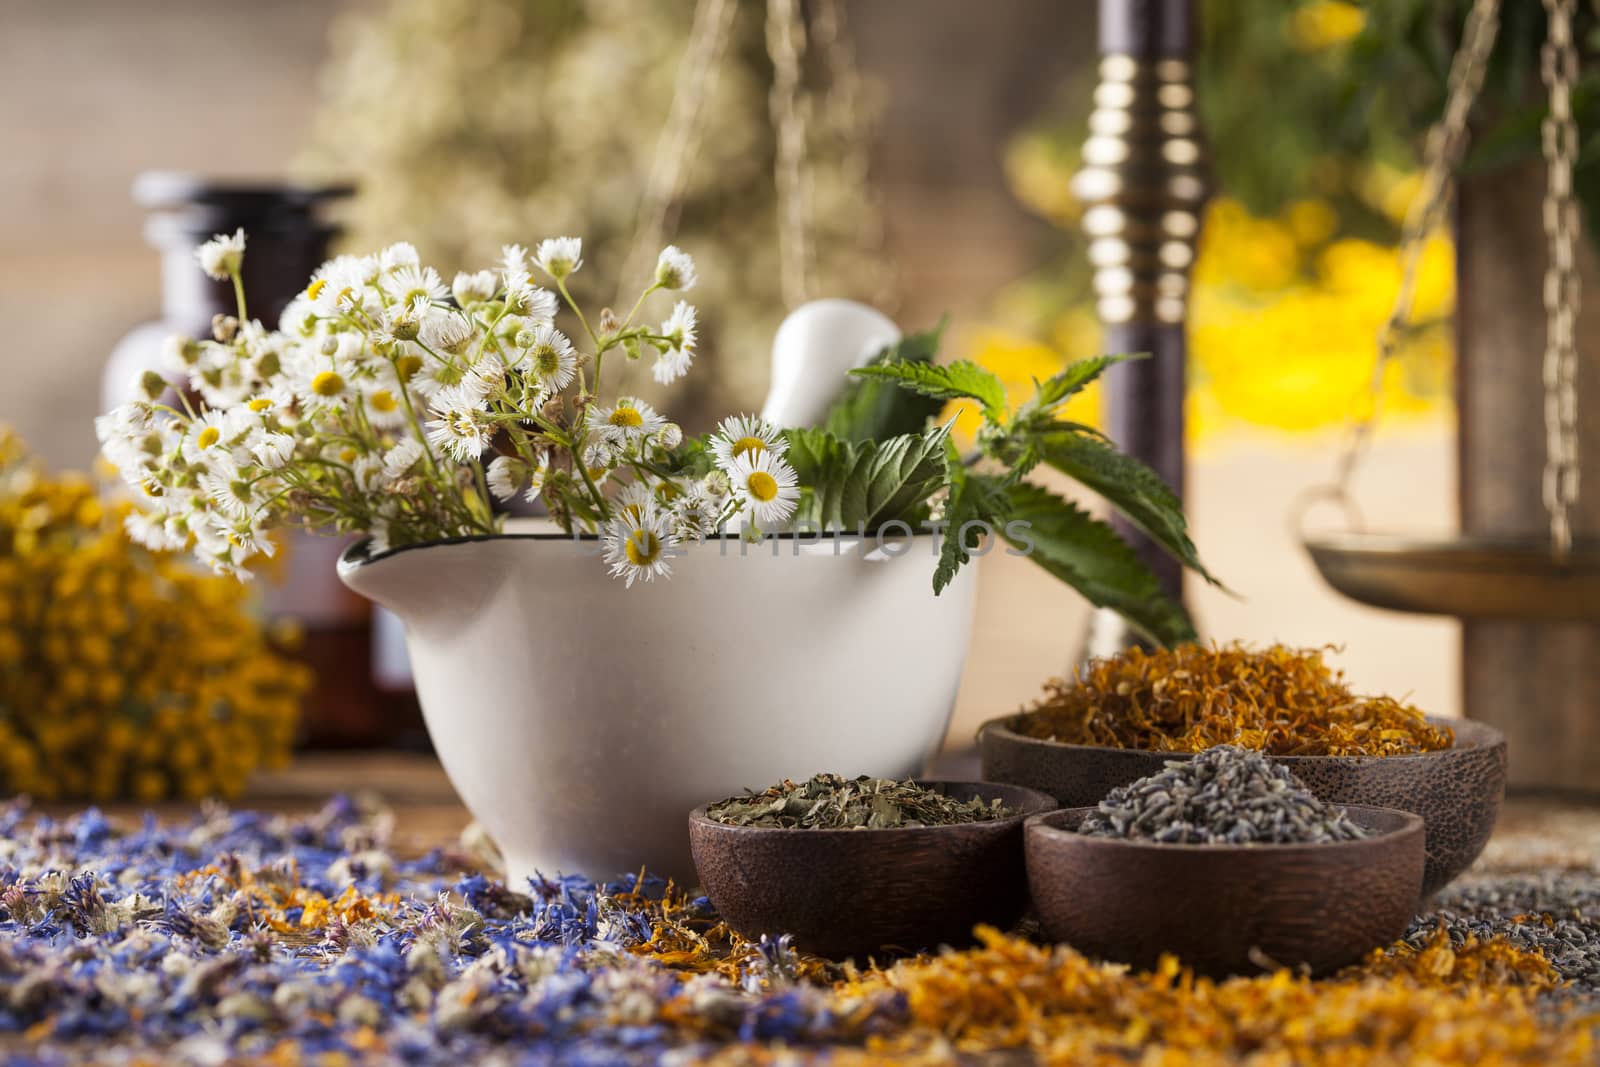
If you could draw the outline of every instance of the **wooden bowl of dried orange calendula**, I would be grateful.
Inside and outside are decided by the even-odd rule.
[[[1085,664],[1071,682],[1052,682],[1032,709],[988,721],[978,733],[983,779],[1041,790],[1067,808],[1097,805],[1111,790],[1158,772],[1168,760],[1184,760],[1223,743],[1260,751],[1287,767],[1315,796],[1330,803],[1395,809],[1421,815],[1426,825],[1426,864],[1421,895],[1425,900],[1472,864],[1491,835],[1506,789],[1506,745],[1502,733],[1482,723],[1433,717],[1392,698],[1359,696],[1326,661],[1326,650],[1190,644],[1153,652],[1136,649]]]

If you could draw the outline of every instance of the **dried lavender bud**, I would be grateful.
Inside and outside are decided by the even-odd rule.
[[[1251,844],[1325,843],[1363,839],[1370,834],[1350,820],[1344,809],[1324,803],[1309,792],[1291,772],[1257,752],[1229,745],[1214,747],[1189,760],[1168,761],[1162,771],[1112,791],[1080,824],[1079,833],[1178,844],[1246,845]]]
[[[871,829],[948,825],[1009,818],[1020,811],[1006,806],[997,798],[989,803],[975,797],[965,801],[910,781],[899,782],[862,776],[851,780],[832,774],[818,774],[802,784],[787,780],[760,793],[725,799],[709,806],[706,815],[716,822],[738,826],[795,829]]]
[[[1437,894],[1429,912],[1414,918],[1403,940],[1420,950],[1440,927],[1447,931],[1452,947],[1460,948],[1472,937],[1481,942],[1503,936],[1519,950],[1542,954],[1569,985],[1565,993],[1600,1008],[1600,873],[1590,872],[1548,872],[1506,875],[1471,875]]]

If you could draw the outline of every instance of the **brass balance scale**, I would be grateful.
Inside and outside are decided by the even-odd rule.
[[[1499,25],[1499,0],[1477,0],[1469,15],[1462,45],[1451,66],[1445,113],[1426,139],[1424,188],[1407,217],[1402,244],[1402,280],[1392,312],[1380,333],[1370,395],[1352,424],[1332,484],[1310,490],[1298,514],[1319,499],[1340,503],[1353,520],[1349,531],[1302,536],[1303,543],[1326,582],[1351,599],[1393,610],[1477,619],[1600,622],[1600,540],[1574,537],[1572,519],[1579,491],[1576,319],[1580,293],[1576,243],[1581,230],[1572,183],[1578,136],[1570,99],[1579,64],[1571,26],[1576,0],[1545,0],[1550,29],[1541,60],[1550,103],[1541,134],[1548,179],[1542,208],[1549,263],[1542,283],[1547,332],[1542,381],[1546,443],[1542,496],[1549,519],[1549,539],[1472,537],[1434,538],[1409,537],[1366,531],[1353,504],[1352,485],[1377,423],[1380,389],[1410,315],[1424,239],[1443,220],[1454,175],[1467,141],[1467,121],[1482,84]]]

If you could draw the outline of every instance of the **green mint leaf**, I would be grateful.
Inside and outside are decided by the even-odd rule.
[[[1177,497],[1155,471],[1140,461],[1121,452],[1103,438],[1056,430],[1028,435],[1026,447],[1036,450],[1044,462],[1093,490],[1179,560],[1214,585],[1221,585],[1204,567],[1187,532],[1187,524]]]
[[[907,433],[920,433],[942,408],[942,402],[899,388],[895,382],[852,378],[846,381],[840,394],[819,425],[843,441],[880,440]],[[900,364],[930,364],[937,353],[945,326],[943,321],[934,330],[907,335],[877,353],[869,365]]]
[[[939,425],[920,434],[903,435],[884,441],[844,442],[823,429],[786,430],[790,446],[785,457],[795,469],[804,491],[796,519],[814,523],[827,530],[874,529],[893,519],[907,520],[947,483],[945,444],[949,427]]]
[[[1113,365],[1128,360],[1150,358],[1148,353],[1102,355],[1073,362],[1057,374],[1042,382],[1036,383],[1036,395],[1019,412],[1019,416],[1048,413],[1084,389]]]
[[[971,552],[977,548],[983,532],[976,528],[963,531],[971,523],[984,523],[997,532],[1009,515],[1009,503],[1001,480],[986,475],[971,473],[961,466],[957,457],[951,461],[951,492],[945,511],[946,526],[940,546],[940,555],[933,579],[933,587],[937,596],[951,582],[960,568],[970,562]]]
[[[1167,598],[1157,577],[1126,542],[1107,524],[1096,519],[1070,501],[1026,481],[1004,490],[1009,507],[1009,523],[996,527],[1002,537],[1052,575],[1069,584],[1094,605],[1113,609],[1143,634],[1167,646],[1195,638],[1193,625],[1182,606]]]
[[[986,419],[997,424],[1004,420],[1006,404],[1003,384],[993,373],[972,362],[964,360],[942,365],[918,363],[890,363],[863,367],[850,372],[856,377],[894,382],[902,388],[921,395],[943,401],[955,399],[976,399],[980,404]]]
[[[841,493],[841,519],[847,530],[862,526],[872,529],[894,519],[903,519],[947,484],[945,447],[949,426],[936,426],[919,435],[903,435],[881,442],[863,442],[858,445],[858,458]]]

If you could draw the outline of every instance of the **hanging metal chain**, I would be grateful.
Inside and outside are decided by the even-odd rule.
[[[1352,487],[1355,475],[1365,456],[1378,420],[1386,371],[1396,355],[1411,314],[1427,236],[1445,219],[1455,172],[1466,146],[1468,118],[1480,92],[1499,27],[1499,0],[1476,0],[1466,19],[1461,49],[1456,53],[1447,78],[1445,112],[1428,133],[1424,145],[1422,187],[1406,213],[1400,244],[1401,280],[1390,315],[1380,329],[1377,339],[1377,355],[1363,408],[1351,420],[1331,485],[1311,490],[1297,510],[1302,514],[1313,498],[1330,498],[1341,503],[1359,528],[1360,520],[1354,505]]]
[[[698,145],[705,102],[714,90],[737,6],[734,0],[698,0],[683,59],[678,68],[669,115],[659,136],[641,204],[634,239],[620,277],[624,286],[635,286],[635,279],[644,274],[675,221],[672,216],[681,202],[687,171],[687,162]]]
[[[802,95],[806,29],[798,0],[767,0],[766,43],[775,70],[768,103],[776,136],[775,179],[778,203],[778,226],[781,291],[790,309],[804,303],[812,294],[813,251],[810,239],[811,202],[806,105]]]
[[[1576,504],[1579,488],[1579,466],[1576,377],[1577,372],[1576,321],[1580,303],[1580,281],[1575,251],[1581,218],[1573,189],[1573,166],[1578,150],[1578,132],[1572,109],[1571,90],[1578,76],[1578,54],[1571,27],[1577,0],[1543,0],[1548,20],[1548,36],[1541,49],[1541,76],[1549,91],[1549,110],[1541,125],[1542,148],[1547,167],[1547,186],[1541,211],[1550,254],[1542,287],[1547,324],[1543,371],[1546,458],[1542,482],[1543,501],[1549,513],[1552,549],[1556,558],[1563,561],[1570,555],[1572,540],[1570,513]]]

